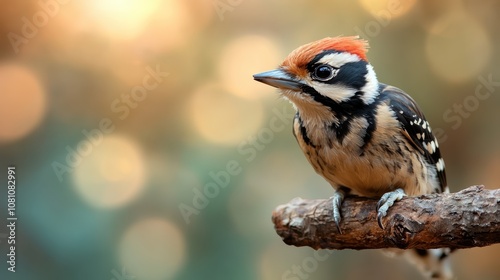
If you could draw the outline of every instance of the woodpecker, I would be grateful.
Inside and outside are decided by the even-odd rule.
[[[311,166],[335,189],[332,197],[333,209],[333,219],[340,233],[341,213],[341,205],[345,196],[349,194],[380,199],[376,208],[378,224],[383,228],[383,219],[392,205],[405,196],[416,196],[424,194],[448,192],[444,161],[441,156],[438,143],[427,120],[415,101],[407,94],[399,88],[379,82],[375,72],[366,55],[368,43],[356,36],[350,37],[329,37],[301,46],[290,53],[277,69],[253,75],[255,80],[278,88],[282,96],[290,101],[297,111],[293,121],[293,134]],[[434,249],[432,250],[413,250],[404,253],[411,258],[428,277],[450,279],[451,274],[445,261],[450,251],[449,249]]]

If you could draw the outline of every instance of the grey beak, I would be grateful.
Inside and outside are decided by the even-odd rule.
[[[293,90],[297,91],[301,89],[302,83],[297,81],[285,71],[281,69],[272,70],[253,75],[254,80],[261,82],[280,89]]]

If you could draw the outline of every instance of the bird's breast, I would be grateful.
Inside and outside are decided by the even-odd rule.
[[[338,131],[319,127],[312,126],[298,120],[294,121],[294,129],[299,145],[316,172],[323,176],[333,187],[343,186],[351,189],[352,193],[368,197],[379,197],[386,192],[402,187],[410,196],[426,192],[421,190],[421,186],[425,186],[426,174],[424,161],[419,154],[411,153],[407,143],[399,132],[395,131],[389,132],[387,127],[381,127],[377,129],[385,129],[384,133],[375,133],[368,144],[363,142],[368,124],[367,120],[363,118],[351,120],[349,131],[340,137]]]

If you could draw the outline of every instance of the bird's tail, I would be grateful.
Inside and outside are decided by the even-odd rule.
[[[425,276],[430,279],[453,279],[453,275],[451,269],[449,256],[452,251],[448,248],[441,248],[439,249],[432,249],[426,250],[422,249],[406,250],[404,254],[407,260],[416,266],[420,271]]]
[[[448,248],[442,248],[438,249],[431,249],[427,250],[421,249],[410,249],[406,250],[394,249],[388,249],[382,250],[389,256],[403,256],[421,272],[427,279],[441,279],[445,280],[454,279],[450,263],[449,257],[452,251]]]

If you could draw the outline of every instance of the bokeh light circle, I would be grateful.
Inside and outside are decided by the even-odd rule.
[[[46,111],[47,103],[45,91],[37,75],[31,70],[23,66],[17,65],[13,64],[0,64],[0,96],[2,99],[0,103],[0,142],[9,142],[17,140],[24,137],[35,129],[41,122]]]
[[[80,24],[89,26],[94,30],[103,33],[110,38],[123,39],[131,39],[138,35],[146,26],[150,18],[160,5],[161,0],[148,0],[144,1],[138,0],[88,0],[74,6],[75,12],[80,18]]]
[[[263,85],[253,80],[252,75],[269,70],[271,70],[278,66],[284,58],[279,48],[277,43],[270,38],[259,35],[246,35],[235,39],[228,44],[221,52],[220,62],[218,66],[218,74],[226,89],[232,94],[249,99],[268,98],[276,97],[277,91],[275,88]]]
[[[192,96],[189,105],[189,110],[190,118],[195,129],[206,139],[216,143],[230,145],[236,145],[248,137],[255,134],[262,122],[264,113],[262,104],[258,101],[246,100],[226,93],[220,86],[213,84],[207,84],[197,89]]]
[[[400,17],[408,13],[412,9],[416,2],[416,0],[360,0],[359,2],[364,9],[370,13],[376,18],[380,18],[380,20],[390,20],[394,18]]]
[[[139,38],[137,46],[146,50],[162,53],[166,50],[182,46],[211,22],[214,12],[213,5],[210,1],[200,0],[193,0],[189,1],[179,0],[167,0],[162,2],[160,6],[150,19],[147,27]]]
[[[474,78],[484,69],[491,57],[492,49],[491,41],[484,28],[475,20],[470,16],[462,12],[451,13],[439,19],[432,25],[426,41],[426,56],[433,70],[443,78],[452,82],[458,82]]]
[[[86,138],[81,141],[67,152],[70,158],[74,161],[75,167],[73,178],[78,193],[90,204],[96,207],[111,208],[122,206],[137,197],[145,185],[146,173],[146,168],[143,155],[139,147],[129,139],[118,136],[105,136],[99,141],[97,136],[92,141]],[[79,156],[81,160],[74,159]]]
[[[168,221],[157,218],[147,218],[134,224],[127,229],[120,242],[119,255],[121,263],[129,276],[134,276],[134,279],[151,280],[172,279],[185,262],[186,249],[185,240],[181,232],[176,225]]]

